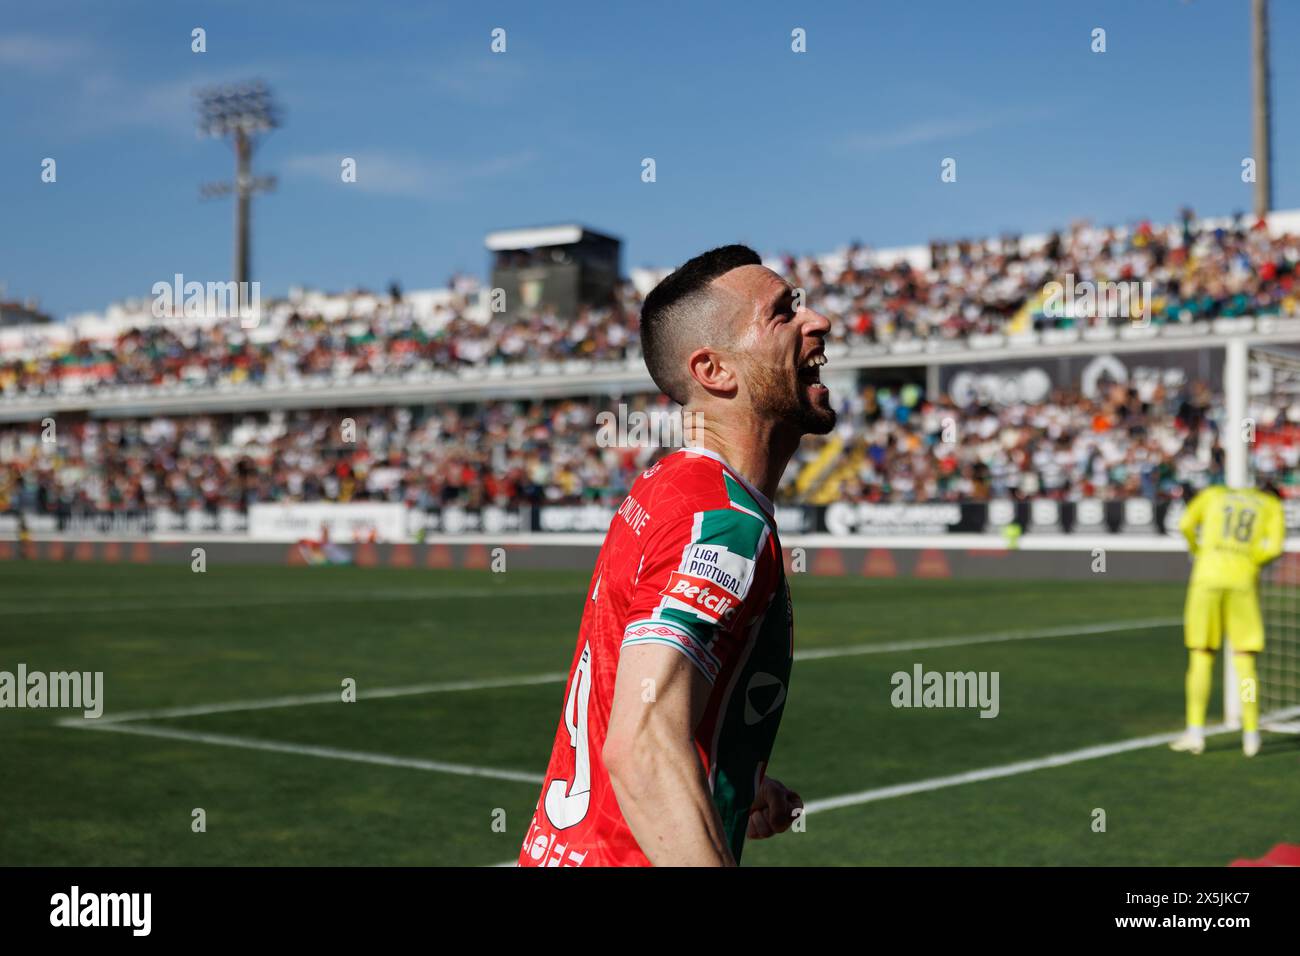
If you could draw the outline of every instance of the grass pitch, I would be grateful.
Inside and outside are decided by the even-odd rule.
[[[0,563],[0,670],[103,671],[106,720],[98,730],[63,725],[71,711],[0,709],[0,865],[314,865],[488,865],[514,860],[536,798],[556,727],[588,576],[580,573],[254,567],[210,568]],[[1182,722],[1181,587],[1100,578],[1085,583],[854,580],[793,575],[797,650],[827,655],[797,661],[771,771],[811,803],[805,831],[747,845],[746,865],[1221,865],[1300,838],[1295,812],[1300,741],[1267,733],[1261,755],[1243,759],[1236,734],[1214,737],[1201,758],[1172,753],[1162,744],[1079,752],[1178,730]],[[891,705],[891,675],[920,663],[926,671],[997,671],[1000,714],[982,720],[975,709],[898,709]],[[356,680],[358,702],[339,700],[345,678]],[[197,807],[206,815],[206,833],[191,829]]]

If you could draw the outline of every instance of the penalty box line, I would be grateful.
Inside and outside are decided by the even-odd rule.
[[[804,813],[821,812],[972,783],[1004,778],[1040,770],[1064,766],[1170,743],[1182,736],[1182,730],[1133,738],[1108,744],[1098,745],[1027,760],[914,782],[883,787],[807,802]],[[1205,727],[1206,737],[1240,733],[1240,728],[1220,723]],[[1286,719],[1300,714],[1300,707],[1292,707],[1261,717],[1261,724],[1269,720]]]
[[[139,723],[150,716],[182,716],[194,714],[197,708],[172,708],[161,711],[138,712],[92,722],[82,718],[66,718],[56,722],[61,726],[115,732],[246,749],[299,755],[539,785],[544,782],[544,775],[422,759],[160,727]],[[813,800],[805,805],[805,813],[821,812],[1078,763],[1168,743],[1180,735],[1176,732],[1146,736],[962,773]],[[1179,623],[1176,617],[1027,632],[1013,632],[809,651],[810,659],[1052,637],[1081,635],[1163,627]],[[467,681],[382,689],[369,693],[371,698],[560,682],[568,679],[566,674],[549,674],[489,681]],[[319,694],[212,705],[202,709],[204,714],[338,701],[337,693]],[[1236,731],[1221,724],[1206,728],[1207,737]],[[1275,717],[1300,715],[1300,708],[1294,708]],[[514,865],[510,860],[495,866]]]
[[[341,702],[341,691],[328,691],[261,699],[241,700],[209,704],[123,712],[92,719],[77,717],[64,718],[57,722],[62,726],[109,725],[142,721],[283,708]],[[554,672],[543,674],[499,678],[426,683],[374,689],[357,693],[357,701],[501,688],[519,687],[563,682],[567,680],[567,673]]]
[[[1161,628],[1181,623],[1181,619],[1169,617],[1109,622],[1092,625],[1069,625],[1033,630],[1011,631],[799,650],[794,657],[796,662],[1005,642],[1100,634]],[[60,719],[58,725],[79,727],[283,708],[340,702],[338,690],[314,693],[122,712],[89,720],[79,717]],[[535,675],[415,684],[358,691],[357,700],[374,700],[442,693],[518,687],[567,682],[568,673],[553,672]]]
[[[96,725],[88,721],[82,724],[61,721],[61,726],[73,726],[105,733],[120,733],[276,753],[290,754],[471,777],[486,778],[538,785],[545,781],[543,775],[502,769],[328,747],[178,729],[141,723]]]
[[[177,729],[138,723],[95,726],[88,723],[75,724],[65,720],[63,726],[80,726],[87,729],[278,753],[283,753],[472,777],[485,778],[538,785],[544,782],[544,775],[510,770],[326,747]],[[1176,740],[1180,731],[1145,736],[941,777],[872,789],[808,802],[804,813],[810,814],[962,785],[1009,777],[1044,769],[1059,767],[1160,745]],[[1239,732],[1235,728],[1217,724],[1206,728],[1206,736]],[[1298,706],[1270,716],[1279,718],[1300,715]]]
[[[146,612],[150,614],[179,610],[232,609],[301,605],[342,604],[379,601],[390,602],[416,602],[495,597],[533,597],[556,596],[573,593],[571,588],[536,587],[514,589],[507,592],[502,588],[475,588],[342,592],[331,594],[301,594],[221,596],[202,600],[161,603],[144,595],[133,595],[126,601],[118,600],[96,603],[14,606],[0,608],[0,616],[21,615],[92,613],[97,614]]]
[[[544,782],[542,775],[510,770],[263,739],[156,726],[143,722],[151,720],[270,709],[339,702],[339,693],[328,692],[129,712],[92,719],[69,717],[56,720],[57,726],[113,732],[238,748],[406,768],[457,775],[538,784]],[[812,650],[796,653],[796,659],[816,660],[912,650],[1156,628],[1178,623],[1176,618],[1127,621],[1085,626],[1067,626],[1033,631],[1005,632]],[[569,675],[557,673],[484,680],[431,683],[378,689],[358,694],[358,699],[380,699],[438,693],[563,683]],[[834,801],[864,802],[885,798],[872,791],[812,803],[809,809],[829,809]],[[903,787],[935,788],[924,782]],[[902,795],[907,790],[884,795]]]

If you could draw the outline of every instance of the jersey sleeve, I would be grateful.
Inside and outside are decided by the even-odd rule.
[[[1255,559],[1258,566],[1269,564],[1283,553],[1286,532],[1284,508],[1279,500],[1269,495],[1264,509],[1261,533],[1257,540]]]
[[[1184,512],[1179,523],[1179,529],[1187,541],[1189,550],[1193,556],[1197,553],[1199,544],[1197,534],[1198,529],[1203,517],[1208,493],[1208,489],[1202,491],[1193,497]]]
[[[743,645],[748,624],[764,612],[774,590],[771,583],[775,560],[768,545],[771,530],[762,519],[748,512],[730,508],[688,513],[666,524],[647,544],[625,621],[622,646],[655,643],[671,647],[684,655],[712,683]]]

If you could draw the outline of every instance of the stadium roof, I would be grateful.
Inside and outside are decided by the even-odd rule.
[[[577,224],[556,225],[496,231],[488,234],[485,240],[486,248],[491,251],[503,251],[572,244],[578,242],[585,236],[594,236],[614,241],[618,241],[613,237]]]

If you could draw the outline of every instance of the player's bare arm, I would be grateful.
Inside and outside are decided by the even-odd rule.
[[[625,818],[643,852],[655,866],[730,866],[735,865],[694,743],[694,733],[712,686],[684,656],[669,648],[654,646],[625,647],[620,660],[603,759]]]

